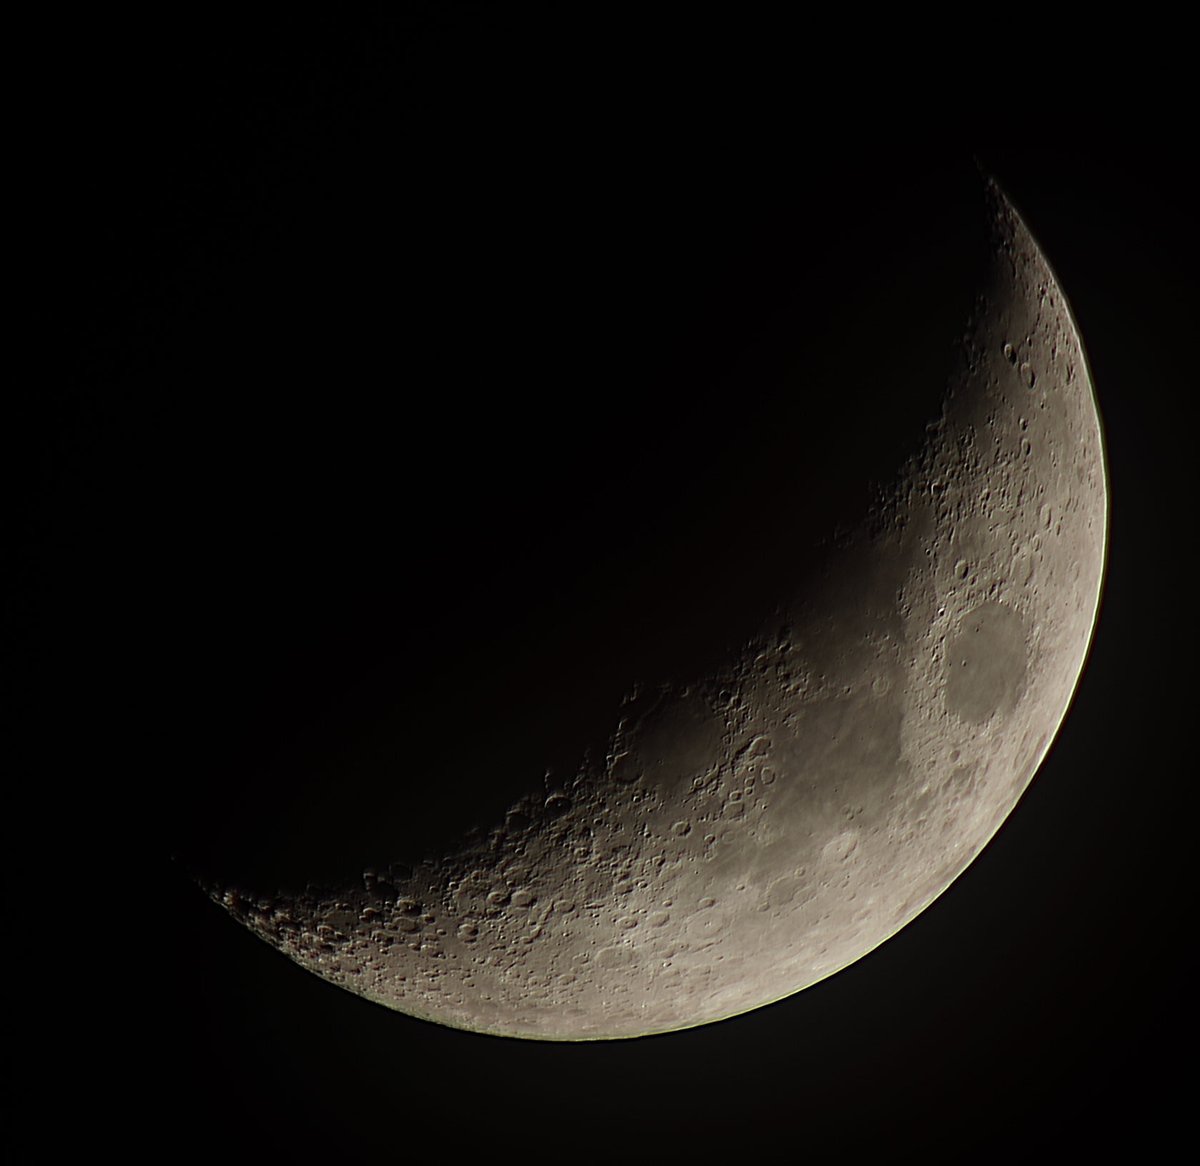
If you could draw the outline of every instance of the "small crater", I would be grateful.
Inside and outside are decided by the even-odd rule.
[[[767,905],[772,908],[784,906],[793,901],[800,886],[800,881],[795,874],[788,874],[782,876],[771,883],[767,891],[766,900]]]
[[[571,806],[571,799],[565,795],[556,793],[549,796],[543,804],[548,815],[552,817],[558,817],[570,810]]]
[[[633,962],[633,954],[629,949],[621,945],[613,945],[601,949],[596,955],[595,962],[600,968],[615,969],[626,967]]]
[[[858,832],[853,830],[848,830],[837,835],[826,844],[822,852],[823,858],[828,862],[845,862],[854,854],[858,845]]]

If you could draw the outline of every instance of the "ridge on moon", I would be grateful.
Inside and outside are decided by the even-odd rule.
[[[924,444],[854,530],[838,536],[812,585],[782,601],[773,618],[720,667],[689,680],[632,685],[604,746],[563,779],[532,776],[528,792],[499,820],[443,853],[365,869],[354,883],[290,893],[219,885],[210,891],[240,922],[305,968],[356,994],[414,1016],[480,1032],[547,1040],[610,1039],[665,1032],[727,1018],[801,991],[869,953],[923,911],[957,878],[1003,823],[1034,776],[1070,704],[1092,637],[1105,560],[1107,494],[1100,424],[1082,343],[1058,280],[1015,209],[993,183],[993,258],[938,418]]]

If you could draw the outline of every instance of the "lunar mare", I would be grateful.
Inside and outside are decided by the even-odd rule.
[[[855,531],[832,549],[818,584],[795,597],[721,670],[700,680],[634,689],[616,713],[609,743],[568,781],[535,780],[501,823],[415,865],[366,870],[356,885],[291,895],[215,892],[236,918],[306,968],[362,996],[418,1017],[488,1033],[556,1040],[618,1038],[688,1027],[739,1014],[809,987],[871,951],[928,906],[984,848],[1032,779],[1068,707],[1091,641],[1105,557],[1107,498],[1100,426],[1083,349],[1062,291],[1033,239],[1003,195],[993,189],[995,238],[991,276],[964,339],[961,364],[924,446]]]

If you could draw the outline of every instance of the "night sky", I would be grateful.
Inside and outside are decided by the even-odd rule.
[[[316,26],[186,29],[102,30],[116,49],[60,93],[47,255],[54,274],[52,376],[18,386],[10,701],[23,773],[8,820],[11,921],[37,915],[38,957],[17,957],[53,1003],[16,1011],[7,1024],[31,1049],[13,1104],[18,1145],[82,1136],[149,1160],[387,1160],[415,1155],[678,1160],[693,1153],[900,1154],[977,1162],[1112,1147],[1157,1158],[1183,1123],[1193,840],[1181,799],[1192,780],[1190,571],[1195,443],[1190,431],[1197,278],[1195,163],[1174,140],[920,139],[889,125],[865,135],[817,84],[763,110],[728,98],[754,71],[754,45],[586,27],[447,6]],[[1072,305],[1093,370],[1112,472],[1110,561],[1095,642],[1071,711],[1041,771],[993,842],[933,907],[866,959],[791,999],[715,1026],[630,1042],[560,1046],[476,1036],[393,1014],[317,980],[241,929],[200,893],[188,872],[289,884],[427,841],[504,806],[537,764],[567,769],[632,672],[704,666],[769,608],[788,547],[852,518],[922,436],[969,306],[980,254],[977,166],[998,177],[1043,247]]]

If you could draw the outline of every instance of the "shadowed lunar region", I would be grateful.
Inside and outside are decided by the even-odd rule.
[[[992,266],[965,331],[959,361],[925,442],[852,530],[832,533],[819,572],[719,669],[684,679],[633,678],[605,741],[569,776],[530,774],[529,791],[503,818],[440,853],[366,869],[356,883],[283,894],[239,886],[211,890],[233,916],[297,963],[343,988],[407,1014],[482,1033],[551,1040],[610,1039],[670,1031],[731,1017],[798,992],[871,952],[933,902],[987,844],[1028,786],[1069,706],[1092,636],[1105,559],[1107,501],[1102,437],[1085,355],[1062,290],[1015,208],[992,185]]]

